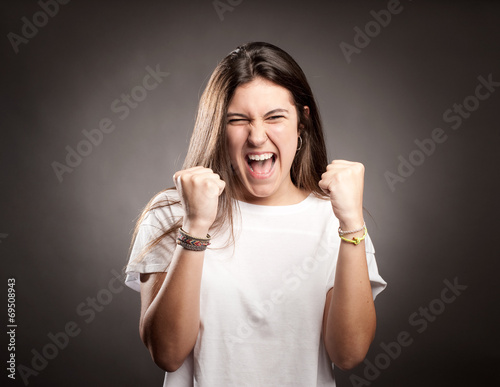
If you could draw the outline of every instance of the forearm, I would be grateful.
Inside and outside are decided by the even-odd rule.
[[[364,241],[356,245],[341,240],[339,255],[336,269],[335,282],[329,301],[328,312],[326,316],[324,337],[326,347],[332,361],[341,368],[352,368],[364,359],[375,334],[376,318],[368,271]],[[345,236],[350,239],[362,236],[363,231]]]
[[[166,276],[157,294],[145,314],[141,326],[141,334],[144,342],[158,365],[163,368],[171,371],[178,368],[194,347],[198,335],[200,320],[200,289],[204,255],[204,252],[187,250],[181,247],[177,246]]]

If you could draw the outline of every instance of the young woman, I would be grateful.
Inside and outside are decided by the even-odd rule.
[[[312,92],[300,67],[286,52],[270,44],[257,42],[241,46],[231,53],[217,66],[201,98],[196,123],[183,169],[174,174],[175,188],[165,190],[152,199],[139,220],[127,269],[127,284],[141,293],[140,335],[156,364],[167,372],[164,386],[335,386],[332,363],[343,369],[350,369],[363,360],[374,337],[376,321],[373,299],[387,285],[378,273],[373,248],[364,223],[362,206],[364,166],[359,163],[336,159],[328,164],[319,113]]]

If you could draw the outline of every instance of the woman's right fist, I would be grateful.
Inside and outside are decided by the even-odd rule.
[[[219,175],[214,173],[211,169],[199,166],[176,172],[173,177],[185,214],[182,227],[188,233],[194,236],[202,238],[207,234],[209,229],[215,220],[217,214],[218,200],[225,187],[225,182],[220,179]]]

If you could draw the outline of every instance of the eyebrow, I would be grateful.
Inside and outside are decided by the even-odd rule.
[[[272,114],[281,113],[288,113],[288,111],[287,109],[279,108],[270,111],[263,115],[265,116],[274,115]],[[250,118],[244,114],[240,113],[236,113],[230,112],[227,114],[227,118],[233,117],[237,117]]]

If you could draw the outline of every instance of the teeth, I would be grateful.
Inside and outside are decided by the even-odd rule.
[[[272,157],[273,155],[273,153],[267,153],[259,155],[252,154],[248,155],[249,160],[259,161],[266,160]]]

